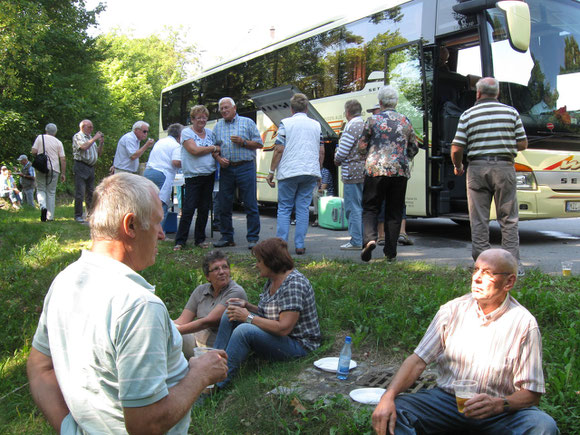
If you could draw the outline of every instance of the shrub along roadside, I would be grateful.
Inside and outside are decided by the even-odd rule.
[[[322,351],[301,361],[279,364],[249,363],[231,390],[221,393],[194,410],[190,433],[370,433],[370,407],[350,407],[350,399],[330,398],[312,403],[302,403],[304,409],[296,406],[295,397],[266,395],[273,387],[284,384],[295,378],[300,369],[309,365],[334,344],[334,338],[348,333],[353,336],[355,351],[363,347],[390,355],[395,351],[403,359],[418,342],[440,304],[469,291],[469,270],[434,267],[419,263],[402,262],[393,266],[382,263],[358,264],[341,261],[300,259],[296,267],[311,280],[315,290],[325,341]],[[0,353],[0,433],[52,433],[32,402],[27,387],[18,389],[26,384],[25,362],[46,291],[55,275],[78,257],[79,251],[89,246],[89,229],[72,221],[72,206],[57,208],[57,222],[40,224],[36,211],[0,211],[0,258],[3,272],[0,276]],[[580,305],[579,278],[564,279],[532,271],[516,284],[513,295],[536,316],[543,335],[544,368],[548,393],[542,398],[541,407],[555,418],[563,434],[580,433],[579,413],[580,365],[578,358]],[[174,253],[170,243],[161,243],[156,265],[142,272],[146,279],[157,286],[157,293],[166,303],[173,318],[179,315],[192,290],[206,279],[201,271],[201,258],[206,251],[195,249]],[[249,255],[231,257],[233,278],[248,291],[250,300],[256,301],[263,284]]]

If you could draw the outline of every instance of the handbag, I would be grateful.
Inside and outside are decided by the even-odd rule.
[[[45,151],[44,135],[42,135],[43,147],[43,153],[38,153],[34,158],[32,165],[39,172],[47,174],[49,171],[48,164],[49,160],[47,155]]]

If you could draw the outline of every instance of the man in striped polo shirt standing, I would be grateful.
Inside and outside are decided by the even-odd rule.
[[[497,220],[501,227],[502,239],[502,247],[511,253],[517,259],[519,266],[518,275],[524,275],[524,270],[520,262],[518,224],[518,211],[516,181],[514,159],[518,151],[526,150],[528,142],[519,113],[512,107],[503,104],[498,101],[499,91],[499,82],[490,76],[479,80],[476,85],[476,104],[461,115],[456,134],[452,144],[451,156],[454,166],[454,174],[460,176],[464,173],[463,158],[465,148],[469,165],[467,172],[467,193],[472,239],[472,256],[475,262],[482,252],[490,248],[489,237],[489,221],[491,202],[495,199]]]
[[[476,261],[472,275],[471,292],[441,306],[414,352],[404,361],[383,395],[372,416],[372,424],[377,434],[453,433],[530,434],[557,435],[559,431],[552,417],[537,408],[541,395],[546,392],[542,366],[542,341],[537,321],[531,313],[509,294],[517,279],[517,260],[504,249],[490,249],[483,252]],[[437,388],[423,389],[413,394],[400,394],[411,388],[430,363],[436,364]],[[456,380],[475,380],[476,388],[469,395],[460,412],[453,385]]]

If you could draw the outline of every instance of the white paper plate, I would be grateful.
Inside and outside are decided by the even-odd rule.
[[[327,357],[318,360],[314,362],[314,365],[321,370],[333,373],[336,373],[338,366],[339,357]],[[357,367],[357,362],[351,359],[349,369],[351,370]]]
[[[386,390],[382,388],[363,388],[352,390],[349,394],[352,399],[357,402],[365,404],[371,404],[375,405],[379,403],[381,397]]]

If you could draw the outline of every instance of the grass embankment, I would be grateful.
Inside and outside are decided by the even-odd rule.
[[[299,259],[297,266],[311,281],[314,286],[325,340],[321,350],[301,361],[277,364],[249,363],[232,389],[221,393],[193,411],[191,433],[214,434],[338,433],[343,434],[370,433],[370,407],[352,408],[348,398],[338,397],[311,403],[302,401],[302,410],[292,396],[265,395],[275,386],[289,383],[300,370],[333,347],[335,338],[347,333],[353,336],[355,356],[363,348],[382,354],[404,358],[418,342],[435,312],[441,304],[468,291],[470,275],[468,270],[439,268],[419,263],[402,262],[393,266],[378,262],[366,265],[340,261]],[[89,228],[74,222],[72,206],[57,208],[57,222],[40,224],[37,211],[0,211],[0,292],[0,433],[19,434],[52,433],[32,401],[26,385],[25,364],[46,291],[55,275],[78,257],[80,250],[89,246]],[[512,294],[536,316],[543,334],[544,365],[548,391],[539,405],[556,419],[563,434],[580,434],[580,364],[578,360],[580,304],[580,279],[550,276],[531,270],[516,286]],[[172,317],[177,316],[194,288],[205,280],[200,268],[203,251],[196,249],[173,253],[171,243],[161,243],[156,265],[142,274],[157,287],[157,294],[165,301]],[[248,255],[232,257],[232,276],[247,290],[250,300],[256,301],[263,284],[253,267],[253,259]]]

